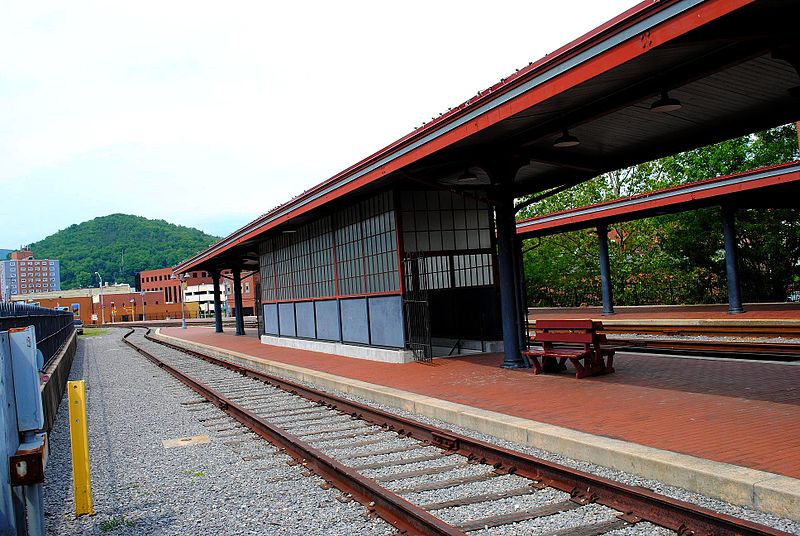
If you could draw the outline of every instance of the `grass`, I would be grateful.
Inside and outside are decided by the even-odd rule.
[[[99,328],[84,328],[84,332],[82,336],[87,337],[101,336],[109,332],[109,329]]]
[[[119,515],[104,521],[100,523],[100,530],[105,533],[110,532],[116,529],[124,526],[127,527],[132,527],[136,524],[132,521],[126,519],[124,515]]]
[[[200,477],[205,476],[205,473],[202,471],[185,470],[184,473],[188,475],[196,477]]]

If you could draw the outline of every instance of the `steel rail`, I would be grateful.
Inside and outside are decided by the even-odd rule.
[[[794,343],[771,343],[693,340],[685,339],[629,339],[612,337],[608,339],[608,346],[619,351],[629,351],[633,352],[645,350],[649,352],[675,350],[680,351],[690,351],[711,352],[723,354],[749,356],[755,358],[762,358],[779,357],[783,358],[792,357],[800,358],[800,344]]]
[[[306,443],[298,437],[271,424],[215,390],[196,380],[128,340],[128,336],[135,332],[132,328],[123,338],[124,342],[160,368],[166,371],[227,414],[243,424],[259,436],[282,449],[289,455],[338,489],[346,493],[401,531],[413,534],[452,536],[463,536],[465,533],[437,518],[420,507],[415,505]]]
[[[790,325],[786,326],[776,325],[762,325],[754,322],[748,325],[701,325],[695,326],[675,324],[628,324],[624,325],[604,323],[601,332],[607,335],[626,334],[636,333],[674,336],[685,335],[700,335],[704,336],[727,335],[762,337],[790,337],[795,338],[800,337],[800,325]],[[531,329],[535,331],[535,326],[531,324]]]
[[[179,351],[289,392],[398,433],[466,457],[470,460],[491,465],[498,474],[516,474],[568,493],[579,504],[598,503],[623,513],[620,518],[632,524],[644,520],[675,531],[682,535],[692,534],[786,536],[786,532],[710,510],[687,502],[661,495],[644,488],[631,486],[532,456],[514,451],[444,429],[422,423],[259,371],[154,338],[147,331],[145,338],[150,341]]]

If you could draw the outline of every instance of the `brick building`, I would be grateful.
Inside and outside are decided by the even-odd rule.
[[[173,274],[172,267],[152,270],[143,271],[136,275],[136,284],[139,289],[147,291],[154,290],[164,292],[166,303],[180,303],[183,298],[180,288],[180,282],[176,279],[172,279]],[[186,273],[189,277],[184,280],[187,285],[185,292],[186,302],[199,302],[200,310],[206,313],[213,312],[213,293],[211,289],[213,283],[211,275],[208,271],[191,271]],[[256,287],[258,280],[257,273],[242,278],[242,308],[245,316],[255,315],[256,306]],[[232,277],[230,271],[224,271],[222,275],[220,288],[223,305],[223,315],[232,316],[235,310]]]
[[[259,274],[256,273],[242,278],[242,307],[244,316],[252,316],[256,314],[256,286],[259,279]],[[235,315],[235,310],[233,286],[233,282],[230,272],[223,272],[221,288],[227,298],[227,310],[231,316]]]
[[[166,303],[179,303],[183,300],[180,288],[180,282],[176,279],[172,279],[173,273],[172,268],[157,269],[142,271],[136,275],[136,285],[140,290],[149,291],[163,291]],[[211,284],[212,280],[210,274],[204,271],[188,272],[189,278],[185,280],[188,286],[206,284]]]
[[[52,259],[35,259],[31,250],[27,248],[23,248],[10,254],[8,260],[0,261],[0,301],[10,301],[12,295],[54,291],[60,289],[60,264],[58,260]]]

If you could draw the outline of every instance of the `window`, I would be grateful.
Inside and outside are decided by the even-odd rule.
[[[49,261],[49,265],[52,266],[54,266],[55,262],[53,261]]]
[[[259,244],[262,302],[365,294],[399,290],[396,228],[393,195],[386,192],[339,211],[332,216],[318,219],[297,229],[295,233],[285,234],[263,241]]]
[[[493,285],[492,228],[491,213],[486,203],[451,192],[443,191],[408,191],[401,194],[403,246],[406,253],[423,253],[424,257],[416,258],[412,255],[405,260],[407,285],[413,284],[410,279],[414,263],[421,274],[426,274],[425,280],[419,282],[421,288],[433,289]]]
[[[251,293],[250,292],[250,286],[249,282],[245,282],[247,283],[244,283],[244,292],[247,294]]]

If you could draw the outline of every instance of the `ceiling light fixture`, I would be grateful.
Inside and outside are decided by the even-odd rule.
[[[473,174],[466,171],[456,178],[455,182],[462,185],[477,184],[481,182],[481,179]]]
[[[564,148],[573,147],[579,145],[580,143],[579,139],[575,136],[569,134],[568,129],[564,129],[561,136],[553,142],[553,147],[560,148]]]
[[[667,91],[662,91],[660,98],[651,104],[650,109],[653,112],[663,113],[676,111],[682,108],[681,102],[677,99],[669,97]]]

